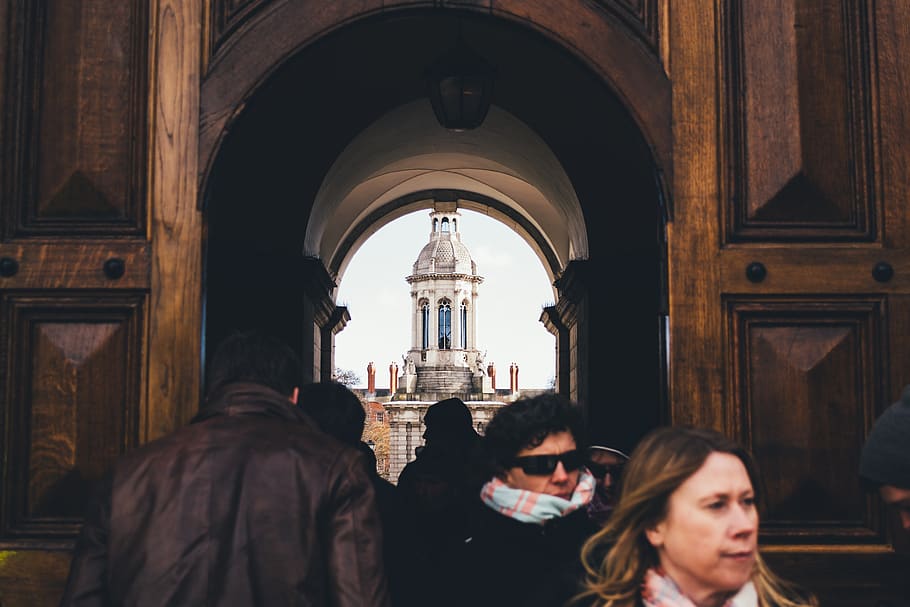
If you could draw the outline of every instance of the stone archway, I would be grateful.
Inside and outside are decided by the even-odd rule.
[[[357,136],[344,150],[325,177],[315,197],[303,245],[304,255],[322,258],[330,274],[340,280],[347,262],[363,241],[389,221],[420,206],[421,199],[460,198],[459,206],[489,214],[511,225],[539,257],[552,282],[556,280],[571,259],[588,259],[587,233],[581,207],[571,183],[552,151],[532,130],[505,111],[494,106],[482,127],[466,133],[452,133],[439,128],[425,100],[417,100],[391,111]],[[391,147],[388,141],[402,142]]]
[[[592,379],[619,384],[589,412],[605,439],[624,447],[661,419],[660,337],[656,328],[660,295],[662,190],[660,149],[668,149],[669,115],[653,110],[668,88],[656,57],[639,76],[650,74],[656,88],[642,111],[631,112],[622,99],[642,93],[642,77],[627,81],[629,90],[620,95],[591,64],[597,57],[577,54],[552,39],[562,22],[544,27],[550,38],[528,28],[525,19],[505,14],[494,16],[440,10],[374,14],[311,41],[301,32],[295,48],[310,43],[290,57],[267,47],[277,64],[228,86],[217,74],[234,52],[229,44],[215,61],[203,87],[203,131],[199,145],[211,168],[204,174],[207,225],[206,336],[213,343],[227,330],[252,325],[293,336],[312,380],[331,376],[333,335],[346,324],[346,311],[334,306],[335,283],[351,250],[397,211],[385,203],[424,191],[460,191],[503,202],[503,216],[514,218],[517,230],[538,252],[555,281],[558,303],[547,311],[546,324],[559,340],[558,389],[586,405],[594,404]],[[480,131],[460,147],[445,131],[419,142],[407,135],[440,126],[395,112],[430,115],[419,75],[432,54],[416,59],[411,47],[435,49],[467,17],[469,42],[501,68],[487,135]],[[385,116],[400,118],[383,136],[389,147],[406,151],[400,155],[357,152],[357,142],[382,128]],[[598,25],[632,63],[644,61],[639,46],[626,48],[613,21],[599,17]],[[234,96],[242,107],[205,117],[208,89],[216,86],[219,104]],[[657,381],[640,390],[623,383],[629,375],[652,375]],[[511,146],[496,142],[497,127],[517,137]],[[533,140],[551,157],[548,165],[531,153]],[[231,127],[211,139],[210,119]],[[645,409],[621,406],[634,397],[650,403]],[[610,296],[600,300],[594,291],[603,284]],[[614,78],[626,82],[628,75],[624,66]],[[237,57],[239,72],[253,68]],[[257,90],[240,92],[246,79]],[[258,22],[243,31],[245,37],[258,28]],[[540,77],[552,87],[541,93]],[[416,157],[428,165],[408,165]]]
[[[601,8],[576,0],[525,0],[515,5],[438,7],[434,12],[458,15],[489,15],[539,31],[593,70],[619,97],[648,142],[664,183],[670,183],[672,167],[671,87],[660,56],[661,34],[657,26],[657,12],[654,6],[643,7],[635,14],[623,1],[607,0]],[[206,184],[225,136],[251,97],[277,69],[302,48],[349,24],[386,15],[393,19],[406,8],[424,9],[422,0],[401,0],[392,7],[373,6],[369,3],[338,0],[329,12],[317,3],[288,3],[267,7],[265,2],[243,7],[234,14],[225,8],[220,30],[212,31],[214,54],[202,83],[199,145],[201,192],[206,190]]]

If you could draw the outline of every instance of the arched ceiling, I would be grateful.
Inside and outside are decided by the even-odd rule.
[[[315,198],[304,241],[304,254],[320,257],[340,279],[350,258],[371,234],[406,212],[432,206],[432,198],[413,197],[414,193],[445,189],[471,194],[458,205],[487,213],[513,227],[535,251],[552,279],[570,260],[588,257],[588,241],[580,204],[569,179],[553,152],[529,127],[504,110],[494,106],[481,128],[464,132],[449,132],[438,125],[427,100],[418,100],[393,109],[355,137],[332,165]],[[497,205],[483,204],[484,199],[498,201]]]

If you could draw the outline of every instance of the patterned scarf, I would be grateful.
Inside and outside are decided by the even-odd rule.
[[[481,492],[481,499],[489,507],[507,516],[522,522],[542,524],[551,519],[564,516],[588,504],[592,498],[596,481],[593,476],[586,468],[582,468],[577,485],[570,499],[509,487],[499,478],[495,477],[484,485]]]
[[[665,574],[659,569],[651,568],[646,573],[642,588],[642,599],[645,607],[695,607],[694,602],[682,593],[676,584]],[[724,603],[723,607],[758,607],[758,599],[754,584],[750,581],[741,588],[737,594]]]

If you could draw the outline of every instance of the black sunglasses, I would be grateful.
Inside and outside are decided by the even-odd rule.
[[[520,467],[526,474],[540,476],[552,474],[556,468],[558,463],[562,462],[563,466],[566,471],[573,471],[578,469],[585,464],[586,456],[582,450],[574,450],[552,455],[536,455],[517,457],[511,461],[511,467]]]
[[[587,467],[596,478],[603,478],[609,473],[614,481],[620,478],[625,465],[624,463],[616,464],[600,464],[589,460],[586,464]]]

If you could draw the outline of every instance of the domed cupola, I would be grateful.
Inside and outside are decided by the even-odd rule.
[[[431,214],[432,229],[429,241],[420,252],[416,261],[413,266],[413,275],[446,274],[460,274],[470,276],[476,275],[476,267],[466,246],[462,244],[458,230],[458,222],[461,215],[457,212],[435,212]]]

